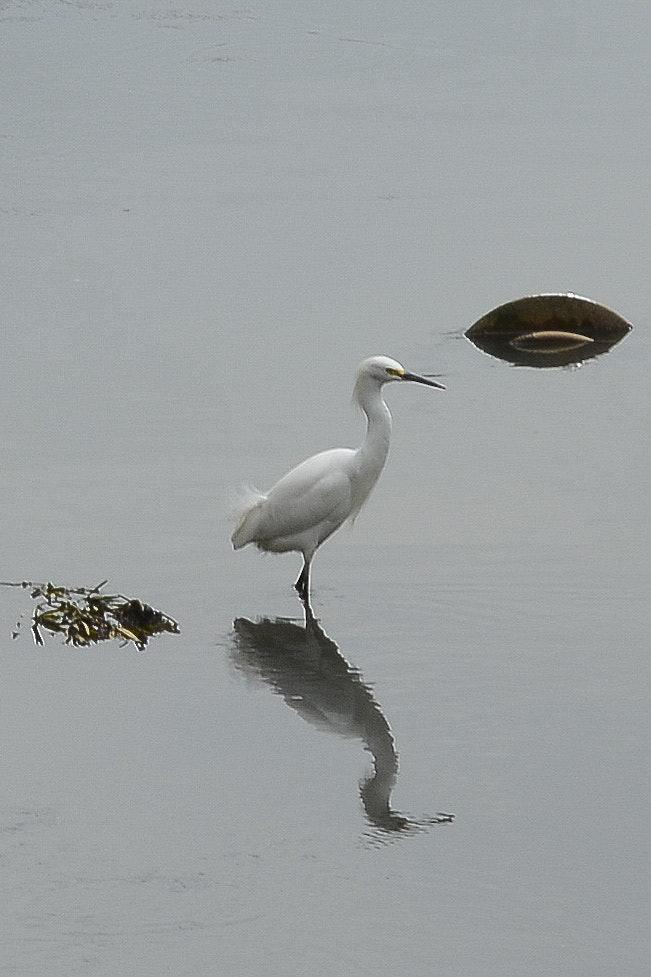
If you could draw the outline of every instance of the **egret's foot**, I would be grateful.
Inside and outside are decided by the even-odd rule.
[[[309,567],[305,565],[294,585],[294,587],[302,601],[305,603],[309,603]]]
[[[299,578],[294,585],[294,588],[297,592],[300,598],[305,602],[308,600],[308,593],[307,589]]]

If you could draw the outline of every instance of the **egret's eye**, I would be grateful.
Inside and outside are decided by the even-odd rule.
[[[388,375],[396,377],[400,377],[403,375],[403,371],[391,368],[386,368],[386,371]]]

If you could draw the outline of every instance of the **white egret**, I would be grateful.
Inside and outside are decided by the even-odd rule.
[[[382,387],[390,381],[411,381],[443,389],[442,385],[431,379],[408,372],[397,361],[385,356],[373,356],[362,362],[357,371],[353,399],[367,417],[367,432],[363,444],[358,449],[334,448],[312,456],[285,475],[265,494],[253,489],[243,492],[231,515],[237,523],[231,539],[235,551],[253,542],[261,551],[278,552],[298,551],[305,562],[294,586],[303,601],[309,604],[310,567],[317,549],[349,518],[354,520],[374,487],[386,463],[391,437],[391,415],[382,395]]]

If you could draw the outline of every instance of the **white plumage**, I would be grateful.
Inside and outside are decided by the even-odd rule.
[[[272,552],[299,551],[305,562],[295,587],[304,601],[309,602],[309,582],[311,562],[318,547],[348,519],[354,519],[370,494],[386,463],[391,435],[391,415],[382,395],[383,384],[393,381],[412,381],[443,389],[436,381],[408,372],[396,361],[385,356],[373,356],[358,367],[353,398],[368,418],[366,438],[358,449],[336,448],[312,456],[285,475],[266,494],[247,488],[241,495],[232,513],[236,526],[231,539],[236,551],[252,542],[261,550]]]

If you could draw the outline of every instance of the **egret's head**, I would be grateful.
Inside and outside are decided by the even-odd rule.
[[[390,357],[377,355],[370,357],[362,362],[357,369],[357,381],[367,377],[377,383],[381,384],[395,380],[401,379],[406,372],[400,363]]]
[[[358,368],[357,372],[353,398],[359,405],[364,389],[375,386],[380,387],[389,382],[396,381],[411,381],[438,388],[445,389],[443,385],[430,378],[421,376],[407,371],[398,361],[386,356],[379,355],[371,357],[363,361]]]

